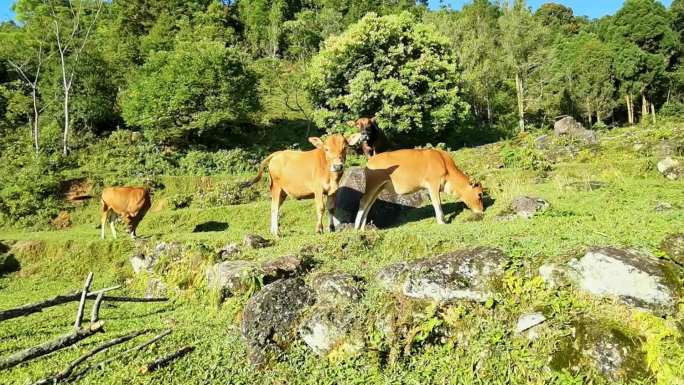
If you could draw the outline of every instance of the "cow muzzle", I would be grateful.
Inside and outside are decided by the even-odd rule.
[[[342,172],[344,167],[343,164],[331,164],[330,171],[338,173],[338,172]]]

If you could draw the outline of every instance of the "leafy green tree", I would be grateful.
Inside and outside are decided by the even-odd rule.
[[[548,45],[549,31],[538,19],[534,17],[524,0],[514,0],[514,4],[504,3],[503,14],[499,19],[499,23],[501,30],[501,42],[506,61],[515,80],[519,127],[520,131],[525,131],[525,115],[528,97],[527,82],[529,78],[533,76],[535,71],[538,71],[546,60],[545,56]]]
[[[179,41],[173,51],[158,51],[151,54],[148,60],[134,77],[129,88],[121,96],[122,115],[127,125],[143,129],[146,135],[155,140],[167,142],[177,142],[202,133],[206,130],[237,121],[243,121],[259,107],[258,97],[255,91],[257,78],[247,64],[247,60],[237,49],[225,47],[223,43],[209,40],[202,41]]]
[[[315,109],[314,117],[317,125],[329,128],[334,124],[365,116],[377,116],[380,127],[390,134],[407,133],[421,135],[449,130],[466,117],[469,108],[462,98],[461,80],[454,55],[448,40],[435,32],[433,28],[419,22],[415,16],[407,11],[399,15],[379,16],[373,13],[367,15],[340,35],[329,38],[320,53],[314,57],[310,66],[310,76],[306,86]]]
[[[575,18],[572,8],[556,3],[545,3],[540,6],[535,13],[535,17],[539,19],[542,24],[554,31],[558,31],[567,36],[579,32],[582,23],[579,19]]]
[[[241,21],[244,23],[245,28],[244,32],[245,38],[255,54],[275,58],[283,52],[284,35],[283,23],[288,20],[292,20],[295,14],[302,9],[302,4],[300,0],[243,0],[237,2],[237,7]]]
[[[678,46],[677,37],[670,24],[670,17],[662,4],[654,0],[627,0],[621,9],[610,19],[609,34],[616,56],[615,66],[617,76],[621,83],[621,90],[625,97],[630,123],[635,122],[634,103],[633,97],[640,94],[642,101],[642,118],[647,116],[650,111],[655,119],[655,108],[651,101],[661,93],[662,81],[667,78],[667,73],[672,67],[673,58]]]
[[[297,13],[294,20],[286,21],[283,25],[286,34],[287,52],[287,56],[293,59],[300,60],[308,59],[317,52],[321,44],[326,38],[343,30],[343,26],[341,22],[342,17],[339,12],[331,8],[325,8],[318,10],[307,9]]]

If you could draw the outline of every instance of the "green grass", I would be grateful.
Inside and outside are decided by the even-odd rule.
[[[594,244],[636,248],[660,255],[659,245],[663,238],[684,228],[684,181],[668,181],[656,172],[654,156],[631,151],[632,136],[648,142],[682,133],[677,125],[662,129],[626,129],[610,134],[596,151],[583,150],[544,170],[526,165],[501,167],[500,145],[457,151],[455,158],[465,171],[479,179],[496,201],[481,221],[473,221],[469,211],[461,211],[453,199],[447,199],[446,211],[453,219],[447,226],[436,225],[430,205],[408,214],[404,226],[358,234],[352,231],[314,235],[315,216],[312,201],[285,201],[280,222],[283,235],[272,248],[245,251],[236,258],[263,261],[313,246],[318,271],[342,270],[367,280],[364,300],[356,311],[365,316],[358,320],[369,351],[359,356],[318,358],[301,343],[294,343],[286,356],[263,369],[252,368],[246,361],[246,347],[239,334],[240,310],[245,298],[232,298],[219,307],[202,280],[205,267],[216,261],[216,251],[227,242],[240,242],[246,233],[268,234],[270,203],[265,198],[246,204],[216,207],[191,207],[174,210],[163,204],[156,205],[138,228],[150,246],[159,240],[176,242],[184,247],[181,259],[164,261],[158,269],[172,289],[172,302],[159,304],[106,304],[102,311],[106,332],[55,354],[29,362],[2,373],[2,383],[21,384],[44,377],[102,341],[136,329],[174,328],[174,334],[146,351],[93,372],[80,381],[86,384],[152,383],[177,384],[231,383],[314,384],[395,384],[444,383],[475,384],[522,383],[605,383],[597,373],[586,368],[577,373],[555,372],[547,368],[549,357],[559,348],[573,321],[586,317],[624,324],[631,332],[644,338],[647,360],[654,373],[645,383],[682,383],[684,360],[683,336],[675,321],[684,317],[684,305],[676,316],[664,320],[642,312],[633,312],[610,300],[593,300],[570,289],[550,290],[537,278],[537,268],[546,261],[564,261]],[[20,229],[0,229],[0,239],[13,242],[22,270],[0,278],[0,310],[77,289],[88,271],[96,272],[95,287],[127,282],[129,293],[141,295],[144,279],[133,275],[127,258],[137,246],[127,238],[99,240],[97,206],[92,204],[73,210],[74,226],[66,230],[31,232]],[[391,263],[479,245],[499,247],[513,258],[494,307],[460,304],[439,307],[392,298],[373,283],[378,270]],[[0,323],[0,356],[38,343],[70,330],[76,305],[69,304],[26,317]],[[551,202],[551,210],[530,220],[499,221],[495,216],[506,211],[512,197],[523,194],[539,196]],[[549,317],[540,339],[530,342],[511,333],[518,315],[541,308]],[[197,351],[170,367],[150,375],[139,375],[137,369],[153,358],[186,344],[196,345]],[[415,330],[394,341],[383,338],[374,319],[394,313],[406,328]],[[192,194],[202,183],[199,178],[188,177],[165,183],[167,188],[154,197],[159,202],[177,193]],[[228,225],[225,231],[193,232],[196,226],[212,221]],[[675,206],[671,211],[655,212],[654,206],[664,200]],[[589,191],[583,187],[591,180],[606,183],[602,188]],[[529,146],[530,140],[522,138],[513,142],[514,149]],[[448,330],[440,343],[429,337],[440,335],[440,330]]]

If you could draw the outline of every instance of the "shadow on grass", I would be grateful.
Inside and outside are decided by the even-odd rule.
[[[212,221],[208,221],[203,223],[196,225],[192,232],[195,233],[205,232],[209,232],[224,231],[228,229],[229,225],[225,222]]]

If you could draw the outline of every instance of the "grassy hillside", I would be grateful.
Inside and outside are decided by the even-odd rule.
[[[155,205],[137,231],[147,239],[134,242],[124,237],[100,241],[95,201],[71,211],[73,225],[65,230],[29,231],[18,228],[0,229],[0,242],[12,244],[21,269],[0,277],[0,310],[77,289],[88,271],[95,271],[95,288],[123,283],[130,294],[142,295],[147,277],[134,275],[127,258],[138,248],[153,247],[159,240],[181,244],[180,255],[160,262],[154,269],[171,290],[171,302],[157,304],[105,303],[101,315],[107,331],[67,349],[2,372],[2,383],[24,384],[47,376],[99,343],[138,328],[174,328],[174,333],[148,350],[88,374],[79,382],[88,384],[155,383],[173,384],[252,383],[292,384],[443,383],[481,384],[514,383],[606,383],[599,373],[580,365],[580,370],[558,369],[549,364],[551,355],[561,351],[570,326],[586,319],[598,325],[619,322],[626,335],[642,340],[648,371],[633,383],[681,384],[684,376],[684,304],[680,303],[677,316],[663,318],[627,308],[614,301],[593,299],[570,288],[549,289],[538,276],[538,267],[548,261],[565,261],[582,253],[588,246],[605,245],[640,249],[667,258],[659,249],[665,236],[684,230],[684,181],[667,181],[655,168],[658,148],[664,141],[684,148],[684,124],[669,124],[656,127],[635,127],[602,134],[599,146],[584,146],[566,139],[543,151],[536,148],[533,135],[522,136],[511,141],[453,152],[459,167],[482,182],[494,202],[480,221],[451,198],[446,199],[447,226],[436,225],[430,204],[408,213],[402,226],[359,233],[352,231],[315,235],[313,201],[285,201],[280,225],[284,235],[270,248],[244,251],[234,259],[267,260],[308,249],[317,261],[315,271],[345,271],[367,281],[361,312],[367,319],[366,352],[353,358],[334,354],[326,358],[315,356],[302,342],[295,342],[285,356],[260,369],[249,366],[239,330],[240,312],[246,298],[230,298],[220,306],[204,280],[205,267],[218,261],[217,251],[228,242],[240,242],[247,233],[268,234],[270,206],[263,183],[244,205],[216,206],[197,198],[203,184],[242,180],[248,176],[164,178],[166,189],[155,192]],[[479,245],[499,248],[512,257],[496,302],[487,306],[463,303],[438,306],[426,303],[407,303],[389,295],[373,282],[377,271],[388,264]],[[75,302],[23,318],[0,322],[0,356],[44,341],[71,329]],[[548,200],[552,208],[532,219],[500,220],[514,196],[531,194]],[[372,316],[392,312],[412,315],[405,320],[407,328],[421,332],[395,342],[382,341]],[[548,320],[540,338],[531,342],[512,333],[519,315],[541,308]],[[138,369],[151,359],[189,343],[198,349],[172,366],[149,375],[138,374]],[[440,339],[429,338],[436,323],[452,332]],[[188,207],[172,208],[179,195],[194,197]],[[654,209],[664,202],[672,206],[666,211]],[[125,349],[119,346],[106,355]]]

